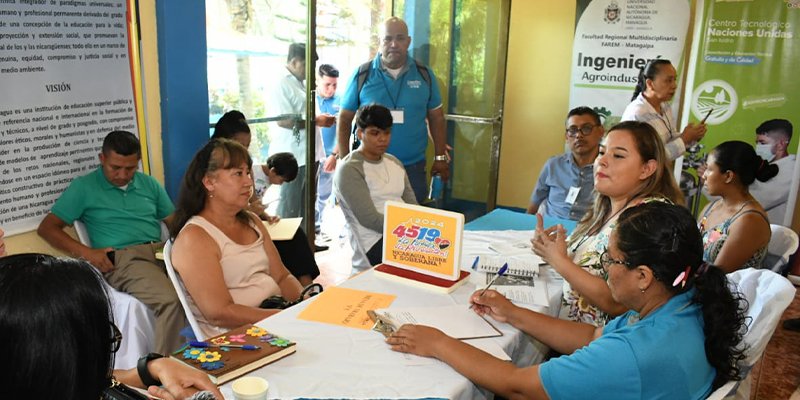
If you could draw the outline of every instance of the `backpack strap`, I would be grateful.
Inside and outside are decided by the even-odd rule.
[[[428,102],[429,102],[432,96],[432,85],[430,73],[428,69],[425,65],[414,59],[417,70],[429,87],[429,91]]]
[[[370,70],[372,62],[371,60],[360,65],[358,69],[357,82],[357,105],[356,109],[360,108],[360,94],[363,87],[369,75]]]

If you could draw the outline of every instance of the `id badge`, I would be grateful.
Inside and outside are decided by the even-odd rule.
[[[569,191],[564,202],[571,205],[575,203],[576,200],[581,188],[579,187],[570,187]]]
[[[403,124],[404,122],[404,110],[400,109],[395,109],[390,111],[391,115],[393,119],[393,124]]]

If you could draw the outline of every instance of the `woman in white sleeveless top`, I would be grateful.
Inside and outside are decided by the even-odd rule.
[[[187,290],[191,310],[206,336],[213,336],[245,324],[254,323],[280,311],[258,308],[262,301],[273,295],[280,295],[289,300],[297,300],[302,289],[300,283],[286,269],[262,222],[256,215],[246,211],[253,188],[251,173],[252,161],[243,145],[230,140],[221,139],[211,141],[195,155],[184,177],[170,234],[175,240],[171,255],[174,267],[179,274]]]

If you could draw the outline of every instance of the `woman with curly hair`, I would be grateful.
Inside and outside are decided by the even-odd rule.
[[[627,209],[620,216],[601,260],[608,275],[608,286],[614,299],[631,310],[599,328],[589,324],[561,320],[516,306],[496,291],[475,292],[471,299],[477,313],[512,325],[564,355],[538,365],[522,368],[498,359],[476,348],[447,336],[434,328],[417,325],[405,325],[386,340],[393,350],[437,358],[445,362],[478,385],[507,398],[546,399],[704,399],[714,390],[730,380],[741,379],[737,362],[743,358],[742,340],[744,332],[744,300],[738,292],[731,292],[725,273],[721,269],[703,262],[703,248],[699,231],[691,214],[685,208],[660,202],[652,202]]]

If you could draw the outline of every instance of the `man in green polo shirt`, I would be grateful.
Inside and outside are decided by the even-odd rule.
[[[97,170],[73,180],[38,227],[38,234],[54,247],[76,257],[86,259],[101,272],[112,287],[132,295],[144,303],[154,312],[156,319],[156,350],[164,354],[174,351],[182,342],[179,332],[187,324],[183,310],[174,288],[165,271],[164,262],[155,258],[155,252],[162,247],[160,222],[173,214],[174,207],[165,190],[154,178],[137,171],[141,155],[140,142],[131,132],[113,131],[106,136],[99,159],[101,165]],[[91,239],[91,247],[85,246],[68,235],[63,228],[77,220],[84,222]]]

